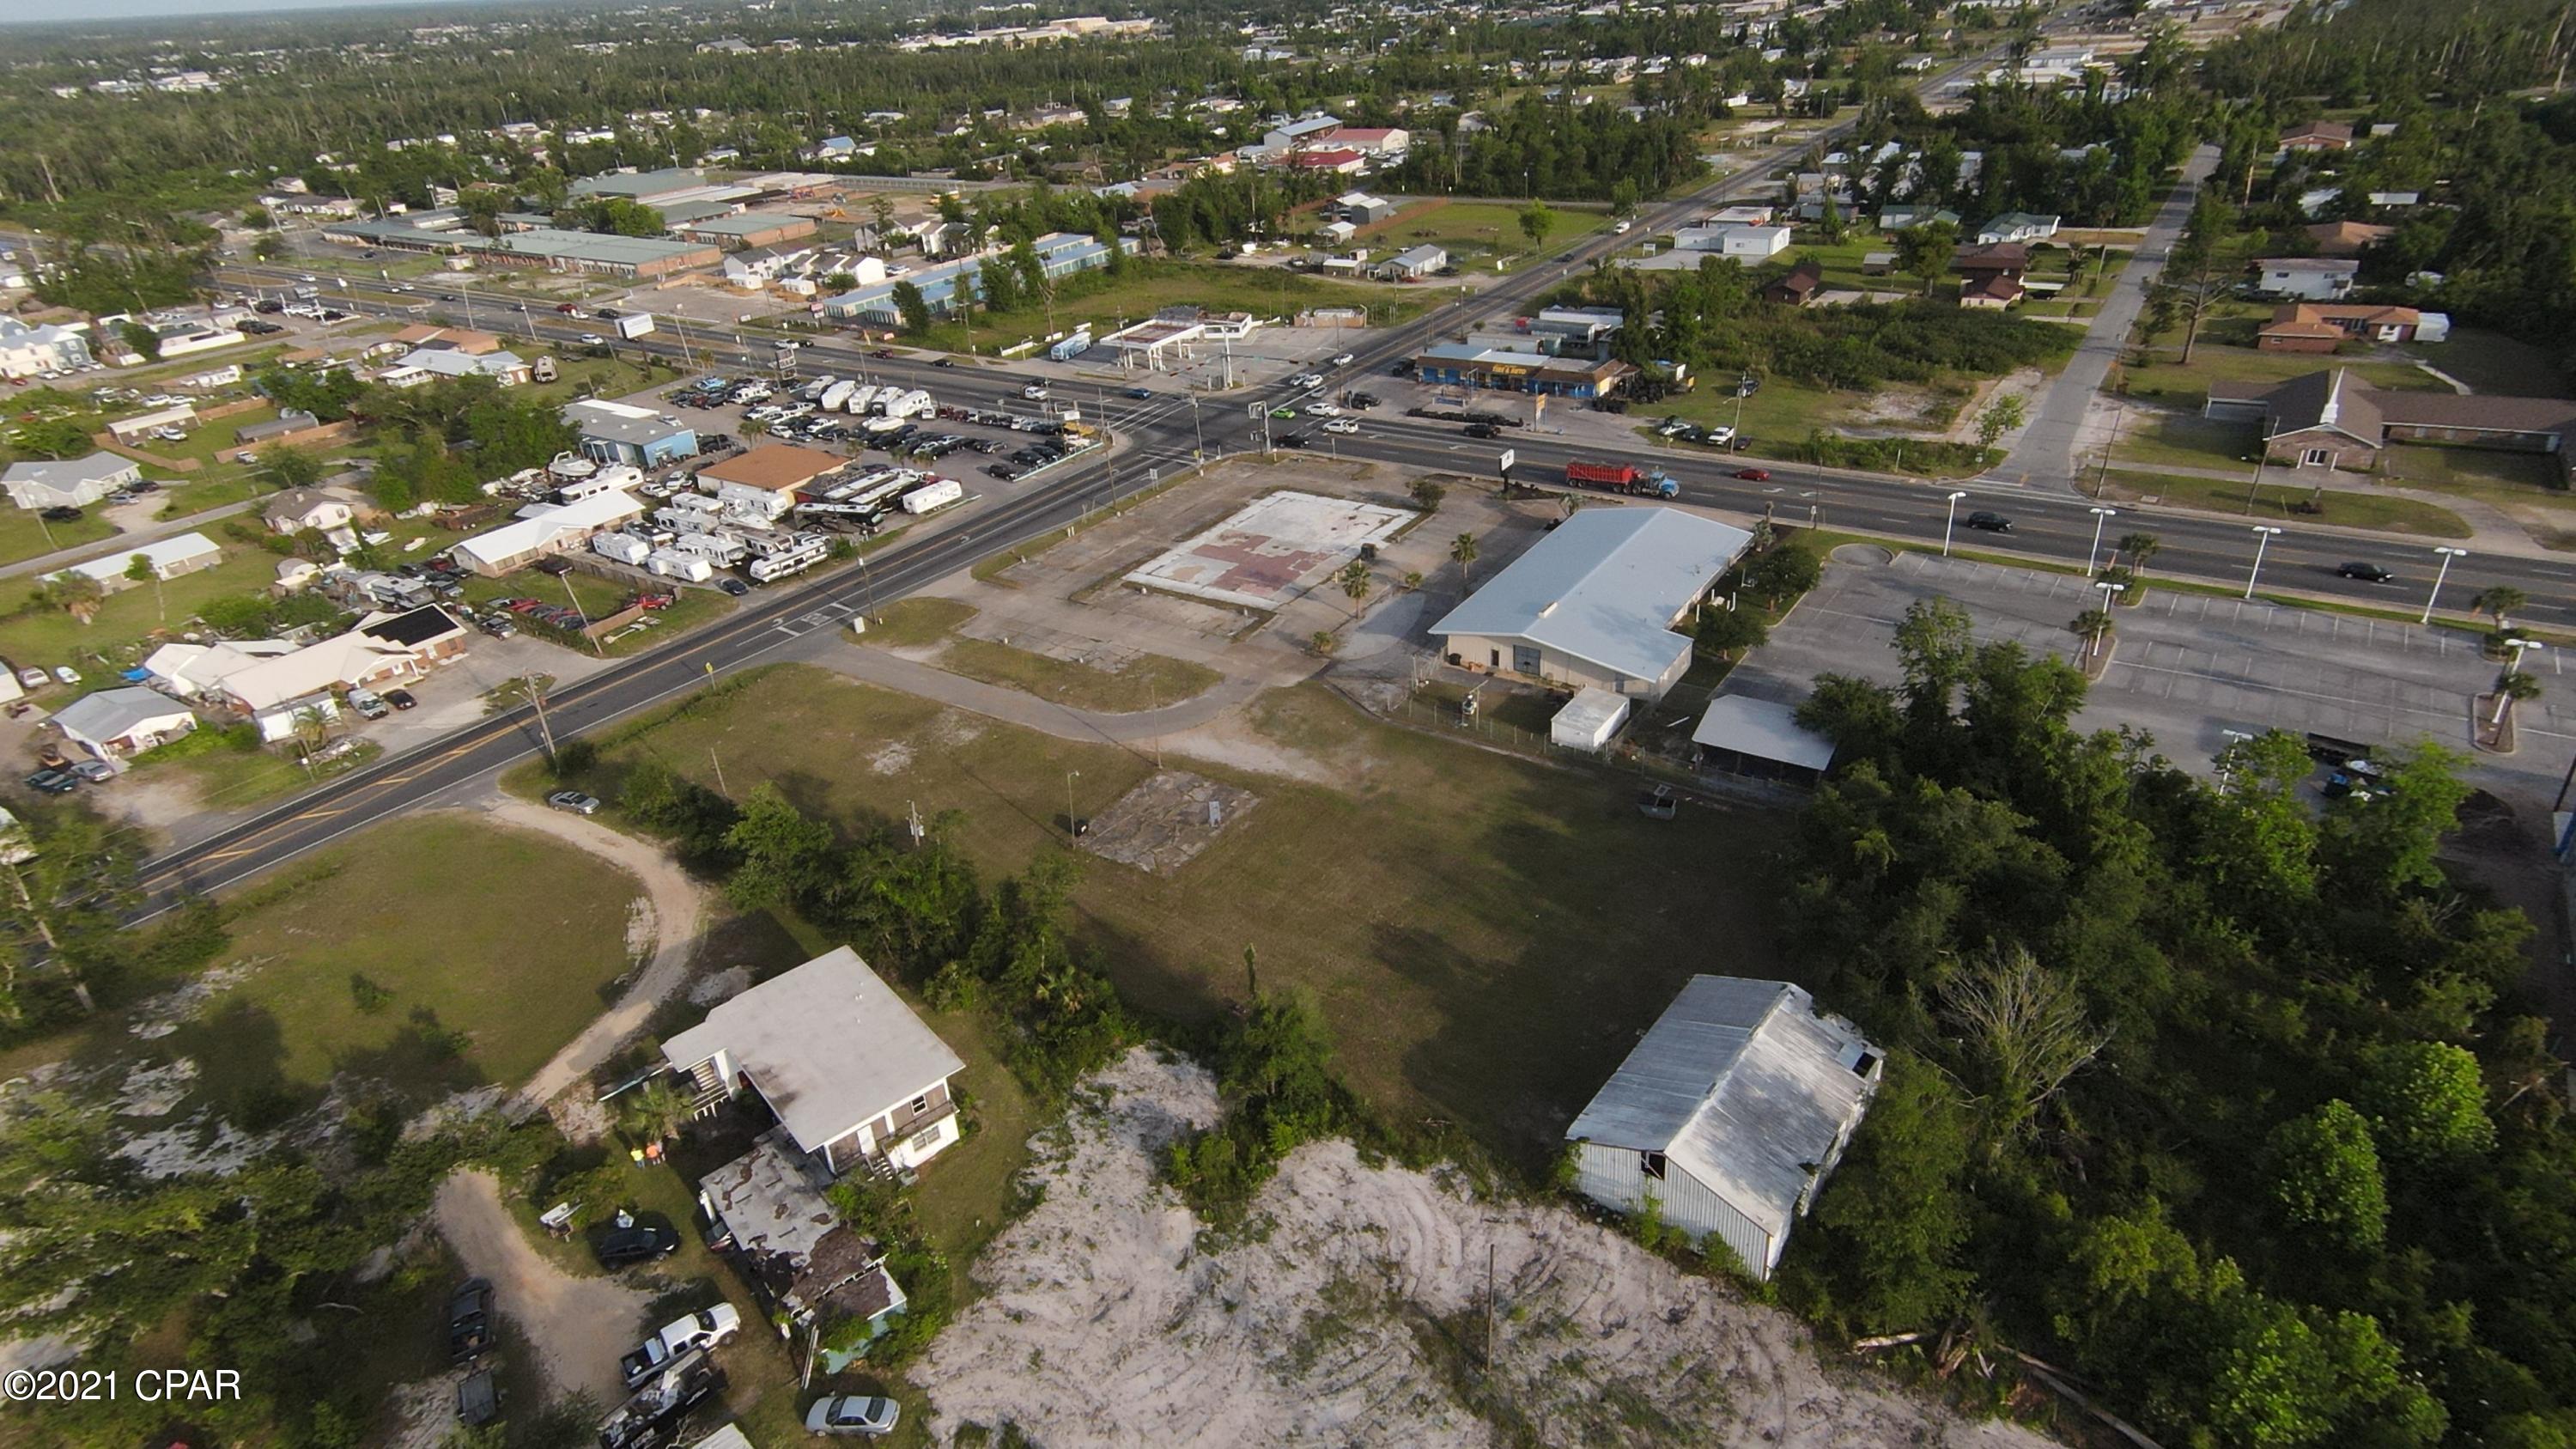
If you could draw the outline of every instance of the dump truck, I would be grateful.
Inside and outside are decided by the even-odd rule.
[[[1565,465],[1565,482],[1570,486],[1667,499],[1677,498],[1679,490],[1677,482],[1663,472],[1622,463],[1601,463],[1572,460]]]

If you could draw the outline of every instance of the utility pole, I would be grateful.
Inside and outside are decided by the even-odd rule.
[[[558,752],[546,711],[546,693],[540,675],[525,676],[525,683],[534,708],[550,763],[554,762]]]
[[[720,759],[714,747],[710,745],[710,757],[718,783],[718,793],[730,800],[729,788],[723,773]]]

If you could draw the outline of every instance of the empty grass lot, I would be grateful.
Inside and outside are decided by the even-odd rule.
[[[217,963],[244,973],[164,1041],[169,1051],[198,1061],[206,1099],[236,1117],[266,1118],[316,1100],[335,1073],[347,1071],[391,1087],[414,1101],[480,1083],[520,1082],[599,1012],[627,962],[624,945],[627,910],[640,888],[624,873],[557,842],[443,814],[398,822],[337,845],[284,887],[257,889],[232,925],[233,943]],[[110,1051],[131,1039],[104,1022],[93,1035]]]
[[[2442,382],[2410,364],[2374,361],[2340,356],[2267,353],[2203,338],[2187,368],[2177,362],[2179,334],[2154,350],[2154,361],[2143,368],[2124,362],[2113,371],[2113,388],[2127,396],[2197,411],[2206,399],[2210,382],[2219,379],[2268,385],[2319,371],[2341,368],[2376,387],[2397,390],[2449,390]]]
[[[1265,695],[1249,712],[1257,734],[1339,785],[1191,764],[1262,796],[1193,862],[1169,879],[1088,858],[1076,896],[1083,934],[1132,1005],[1164,1018],[1204,1023],[1241,999],[1243,948],[1257,948],[1264,985],[1310,987],[1324,1004],[1347,1078],[1395,1119],[1490,1147],[1532,1173],[1549,1160],[1565,1124],[1693,972],[1779,972],[1769,948],[1763,862],[1782,822],[1764,811],[1690,808],[1670,823],[1642,819],[1624,782],[1523,763],[1437,736],[1375,724],[1323,689]],[[964,811],[957,839],[990,875],[1017,870],[1062,842],[1066,808],[1094,815],[1152,771],[1150,757],[1034,734],[793,665],[757,676],[736,692],[609,744],[602,782],[644,757],[712,785],[709,748],[721,745],[732,790],[773,779],[799,805],[845,824],[890,825],[910,800],[925,813]]]
[[[1042,303],[999,314],[977,310],[972,337],[979,349],[988,352],[1022,338],[1035,338],[1088,320],[1099,334],[1150,317],[1166,306],[1193,305],[1213,311],[1242,310],[1261,316],[1287,315],[1312,306],[1369,307],[1372,325],[1394,325],[1427,305],[1418,293],[1323,280],[1278,267],[1170,260],[1134,260],[1116,278],[1095,270],[1059,281],[1052,311]],[[922,346],[953,352],[968,351],[969,336],[963,321],[942,321],[915,340]]]
[[[112,537],[115,531],[95,507],[84,511],[82,519],[69,522],[46,522],[35,511],[0,505],[0,562],[11,562]]]
[[[1356,243],[1376,253],[1380,249],[1399,251],[1423,244],[1440,245],[1462,269],[1482,263],[1489,270],[1493,258],[1532,258],[1556,254],[1607,228],[1612,222],[1607,210],[1579,209],[1563,203],[1550,203],[1556,221],[1543,242],[1534,250],[1519,221],[1527,204],[1504,201],[1432,201],[1416,203],[1357,234]]]
[[[893,649],[929,647],[946,639],[959,626],[976,616],[977,610],[963,602],[931,596],[917,596],[896,601],[880,610],[871,622],[865,641],[878,647]]]
[[[178,628],[209,602],[222,597],[263,592],[274,583],[277,558],[263,550],[247,547],[210,534],[223,549],[223,560],[214,567],[181,576],[159,585],[167,606],[150,583],[126,584],[103,600],[93,622],[84,625],[64,609],[28,602],[35,585],[29,580],[0,581],[0,598],[17,606],[0,620],[0,658],[46,666],[74,662],[86,673],[103,664],[121,668],[140,662],[146,636],[161,628]]]
[[[1218,672],[1196,663],[1153,654],[1137,655],[1115,671],[1055,658],[988,640],[961,637],[948,645],[936,660],[940,667],[955,673],[1015,690],[1071,708],[1114,713],[1130,713],[1176,703],[1204,693],[1222,680]]]

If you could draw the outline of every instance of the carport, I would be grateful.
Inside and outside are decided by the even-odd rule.
[[[1813,786],[1831,763],[1834,750],[1832,741],[1797,724],[1795,707],[1741,695],[1723,695],[1713,698],[1692,736],[1702,766],[1733,774]]]

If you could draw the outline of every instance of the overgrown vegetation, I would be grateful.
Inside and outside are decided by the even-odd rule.
[[[1851,1154],[1783,1265],[1785,1299],[1844,1336],[1922,1332],[1948,1344],[2019,1348],[2062,1366],[2169,1444],[2562,1444],[2575,1421],[2576,1333],[2561,1309],[2576,1298],[2576,1157],[2542,1023],[2513,1000],[2530,926],[2446,869],[2440,855],[2468,791],[2438,748],[2391,755],[2391,792],[2312,807],[2302,742],[2277,732],[2234,747],[2215,786],[2154,757],[2143,737],[2072,729],[2086,686],[2070,666],[2007,643],[1975,646],[1955,605],[1915,606],[1897,630],[1903,685],[1824,677],[1802,718],[1838,741],[1840,763],[1791,842],[1788,942],[1822,996],[1891,1048],[1887,1080]]]

